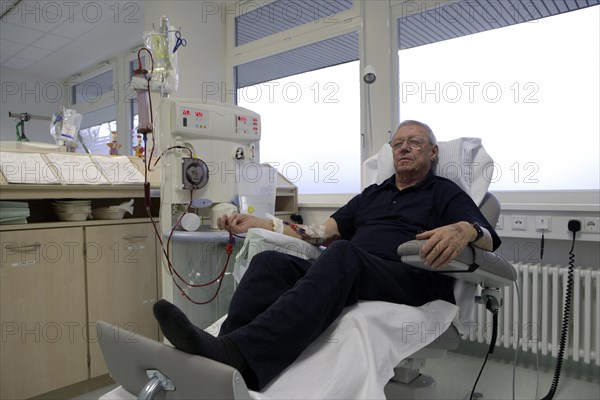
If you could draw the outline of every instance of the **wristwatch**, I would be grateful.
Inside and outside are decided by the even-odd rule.
[[[484,236],[484,235],[483,231],[478,222],[474,221],[471,222],[472,227],[476,230],[477,234],[476,238],[472,241],[471,242],[471,243],[476,242]]]

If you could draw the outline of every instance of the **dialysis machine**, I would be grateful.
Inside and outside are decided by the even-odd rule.
[[[234,105],[190,99],[168,99],[162,107],[161,115],[160,132],[158,139],[162,153],[161,161],[161,219],[170,224],[178,213],[181,205],[187,205],[192,195],[192,207],[207,210],[220,203],[232,203],[237,193],[237,185],[247,169],[259,162],[258,145],[261,135],[260,116],[252,111]]]
[[[160,153],[161,188],[160,193],[161,200],[160,216],[164,247],[170,241],[170,261],[187,282],[198,283],[212,279],[221,267],[226,256],[223,248],[228,237],[227,232],[214,229],[214,218],[233,208],[239,184],[248,170],[255,170],[259,161],[258,146],[261,135],[260,115],[236,105],[190,99],[162,99],[159,127],[156,138]],[[163,272],[163,296],[174,301],[199,327],[226,312],[229,297],[233,289],[233,277],[228,274],[229,282],[222,286],[220,282],[201,287],[177,287],[167,272]],[[182,288],[196,298],[206,300],[219,288],[223,293],[207,306],[197,307],[178,293]],[[200,228],[194,226],[186,232],[178,223],[186,211],[193,217],[202,221]],[[163,263],[167,262],[163,255]]]

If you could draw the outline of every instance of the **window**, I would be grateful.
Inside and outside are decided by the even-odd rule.
[[[72,96],[71,101],[72,105],[77,105],[85,102],[88,103],[94,103],[104,95],[113,92],[113,70],[109,68],[109,70],[94,76],[82,82],[72,85]]]
[[[600,54],[598,6],[443,41],[420,39],[430,44],[399,50],[400,119],[418,119],[430,124],[440,141],[463,136],[481,136],[484,145],[494,159],[496,171],[491,180],[490,190],[571,190],[600,188],[599,141],[600,82],[598,73]],[[408,46],[410,36],[418,42],[420,36],[405,23],[400,30],[401,49]]]
[[[330,193],[354,193],[360,191],[360,130],[358,61],[351,62],[291,76],[239,89],[237,95],[239,105],[259,113],[262,121],[262,135],[260,145],[260,161],[271,164],[305,194]]]
[[[76,76],[70,81],[71,95],[70,103],[72,108],[77,110],[82,116],[80,131],[81,139],[89,151],[96,154],[109,154],[110,148],[106,145],[112,140],[110,131],[118,131],[116,122],[119,93],[114,89],[118,87],[116,74],[115,61],[104,63],[85,74]],[[78,142],[77,152],[86,152],[85,148]]]
[[[81,129],[79,133],[83,141],[91,154],[109,154],[110,149],[108,145],[111,141],[111,132],[117,130],[117,126],[116,121],[111,121],[83,129]],[[85,152],[84,148],[78,148],[77,152]]]
[[[113,61],[103,63],[89,71],[83,74],[77,75],[71,79],[69,83],[71,96],[70,101],[70,105],[77,108],[79,112],[84,113],[96,109],[102,108],[114,103],[118,98],[118,94],[115,90],[118,86],[114,59]]]
[[[353,0],[304,1],[290,0],[276,0],[262,2],[242,1],[235,4],[236,17],[227,21],[232,40],[228,42],[228,61],[233,67],[233,82],[236,104],[261,114],[262,132],[260,147],[260,161],[273,164],[283,175],[298,186],[299,195],[312,194],[353,193],[360,190],[360,159],[361,143],[359,51],[360,9]]]
[[[80,127],[80,132],[81,139],[91,154],[109,154],[110,149],[107,144],[111,142],[111,131],[118,131],[116,119],[117,109],[117,105],[115,104],[110,106],[83,113],[82,123]],[[86,149],[79,142],[76,152],[86,153]]]
[[[360,190],[360,89],[358,54],[358,33],[351,32],[239,65],[235,67],[237,104],[261,114],[262,134],[260,146],[260,161],[272,164],[289,180],[297,186],[301,194],[338,193],[354,193]]]

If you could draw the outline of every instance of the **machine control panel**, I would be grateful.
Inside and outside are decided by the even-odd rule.
[[[181,123],[182,127],[189,127],[197,129],[209,129],[209,122],[208,118],[209,114],[205,110],[191,109],[187,107],[181,107],[180,111]]]
[[[185,136],[200,137],[248,142],[260,141],[261,131],[260,116],[252,111],[233,105],[204,103],[188,101],[173,101],[171,111],[171,133]]]
[[[258,135],[259,129],[259,118],[250,116],[240,115],[235,116],[236,120],[236,133],[243,135],[250,136],[254,136]]]

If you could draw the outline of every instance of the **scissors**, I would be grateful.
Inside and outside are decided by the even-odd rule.
[[[176,41],[175,45],[173,49],[173,53],[175,53],[180,46],[184,46],[184,48],[187,44],[187,40],[181,37],[181,35],[180,31],[176,31],[175,33]]]

